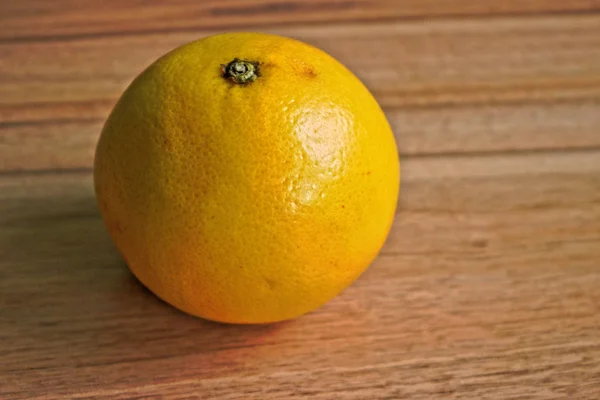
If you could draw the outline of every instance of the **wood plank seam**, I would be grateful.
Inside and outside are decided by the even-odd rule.
[[[589,8],[583,8],[579,10],[532,12],[501,12],[493,14],[469,14],[416,16],[398,17],[379,17],[375,20],[358,18],[346,20],[328,22],[326,26],[344,25],[351,23],[359,24],[380,23],[408,23],[434,21],[450,21],[489,20],[510,18],[519,19],[530,19],[550,17],[566,17],[600,15],[600,6]],[[18,36],[6,38],[0,38],[0,45],[20,43],[57,43],[93,39],[99,39],[115,37],[140,36],[158,34],[185,33],[194,32],[206,29],[202,25],[193,27],[156,29],[152,29],[133,31],[121,31],[97,33],[33,36]],[[239,31],[244,30],[285,27],[299,27],[322,26],[324,21],[305,21],[298,23],[284,22],[280,23],[239,25],[215,27],[221,31]]]

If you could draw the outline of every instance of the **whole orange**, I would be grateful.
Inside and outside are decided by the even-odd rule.
[[[185,45],[158,59],[134,80],[121,97],[106,122],[96,150],[94,176],[99,206],[113,241],[138,279],[160,298],[187,313],[228,323],[265,323],[293,318],[321,306],[354,281],[376,257],[388,234],[395,212],[399,187],[399,162],[394,136],[385,117],[372,95],[351,72],[325,52],[293,39],[257,33],[236,33],[211,36]]]

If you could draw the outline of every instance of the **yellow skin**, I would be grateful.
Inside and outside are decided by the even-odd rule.
[[[111,236],[133,273],[155,294],[182,311],[208,319],[231,323],[265,323],[293,318],[319,307],[342,291],[368,267],[383,245],[394,217],[399,187],[399,162],[394,138],[386,118],[374,98],[353,74],[324,52],[296,40],[257,33],[220,34],[187,44],[163,56],[136,78],[117,103],[103,129],[96,151],[94,177],[98,203]],[[236,58],[258,63],[259,74],[254,82],[236,84],[222,67]]]

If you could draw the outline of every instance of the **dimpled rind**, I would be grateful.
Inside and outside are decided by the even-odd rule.
[[[354,281],[377,256],[390,229],[396,209],[400,179],[399,159],[393,133],[377,102],[361,82],[345,67],[321,50],[290,38],[254,33],[233,33],[208,37],[177,48],[152,64],[133,81],[115,106],[104,127],[96,151],[94,171],[95,188],[102,217],[115,244],[136,277],[160,298],[185,312],[208,319],[231,323],[265,323],[295,318],[326,303]],[[236,58],[258,63],[258,75],[253,81],[240,85],[225,77],[222,68]]]

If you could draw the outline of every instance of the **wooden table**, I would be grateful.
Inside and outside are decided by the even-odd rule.
[[[600,1],[596,0],[325,0],[283,1],[267,0],[147,2],[132,0],[2,0],[0,8],[0,399],[132,398],[313,399],[600,399]],[[90,175],[94,146],[106,115],[129,81],[154,58],[184,42],[225,30],[258,30],[296,37],[323,48],[349,66],[366,83],[383,106],[396,133],[403,164],[402,193],[395,225],[380,257],[360,280],[325,307],[294,321],[268,326],[225,326],[189,317],[162,303],[132,278],[107,236],[96,209]]]

